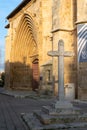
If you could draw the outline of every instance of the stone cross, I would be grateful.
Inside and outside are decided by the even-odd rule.
[[[64,50],[64,44],[63,40],[59,40],[58,45],[58,51],[49,51],[47,54],[50,56],[54,57],[58,57],[58,93],[59,101],[64,101],[65,97],[64,90],[64,57],[69,57],[74,56],[74,53],[73,52],[65,51]]]

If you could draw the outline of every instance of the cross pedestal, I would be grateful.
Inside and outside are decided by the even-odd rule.
[[[64,57],[70,57],[74,56],[74,53],[73,52],[65,51],[64,50],[64,44],[63,40],[59,40],[58,45],[58,51],[50,51],[49,50],[48,55],[54,57],[58,57],[58,98],[55,104],[55,109],[65,109],[63,108],[67,109],[71,108],[70,109],[73,107],[71,103],[65,100],[64,87]]]
[[[65,100],[64,91],[64,58],[65,56],[70,57],[68,56],[73,56],[74,54],[70,52],[64,52],[64,43],[61,39],[58,44],[59,45],[58,50],[59,51],[52,51],[48,52],[48,55],[53,56],[57,56],[58,58],[58,80],[59,78],[58,87],[59,87],[58,96],[59,97],[54,105],[44,106],[43,106],[41,110],[37,111],[33,111],[35,112],[33,114],[23,115],[23,121],[24,119],[30,129],[33,130],[55,130],[59,129],[64,130],[64,129],[69,130],[71,130],[75,128],[77,130],[81,130],[81,128],[85,130],[87,129],[87,114],[82,113],[82,112],[80,113],[79,109],[74,108],[72,104],[69,102]]]

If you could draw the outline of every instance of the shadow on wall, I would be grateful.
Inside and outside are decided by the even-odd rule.
[[[1,72],[0,75],[0,87],[4,87],[5,79],[5,72]]]
[[[5,86],[12,89],[16,89],[27,90],[33,90],[38,89],[39,83],[39,75],[37,76],[37,74],[32,71],[34,71],[30,66],[28,63],[27,66],[25,62],[23,63],[20,62],[10,63],[8,60],[5,65]],[[36,75],[33,75],[33,73],[36,74]]]

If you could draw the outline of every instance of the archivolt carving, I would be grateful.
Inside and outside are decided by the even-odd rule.
[[[31,16],[27,14],[24,14],[21,19],[20,23],[19,23],[15,39],[11,52],[11,58],[12,62],[21,62],[23,58],[24,57],[28,57],[32,55],[38,54],[37,39],[36,35],[37,37],[35,25],[33,20]]]

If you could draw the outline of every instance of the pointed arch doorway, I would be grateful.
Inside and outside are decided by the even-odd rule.
[[[23,14],[23,16],[22,16],[17,28],[16,34],[14,40],[13,45],[11,49],[11,60],[10,73],[11,71],[10,81],[11,87],[9,88],[16,89],[26,90],[30,90],[34,89],[33,90],[38,88],[38,80],[39,80],[36,75],[37,74],[35,74],[37,69],[35,70],[34,68],[36,68],[35,66],[37,66],[39,65],[35,65],[39,62],[33,61],[35,59],[38,59],[34,56],[38,55],[38,48],[37,31],[36,24],[33,18],[28,14]],[[32,61],[30,60],[33,58],[35,58]],[[32,75],[33,75],[33,81],[32,80]],[[32,74],[32,70],[33,70],[33,73],[33,74]],[[32,69],[32,67],[33,65],[33,69]],[[38,69],[40,68],[37,67]],[[32,85],[33,83],[33,87]]]
[[[34,90],[38,89],[39,85],[39,61],[40,60],[36,59],[32,62],[32,89]]]

